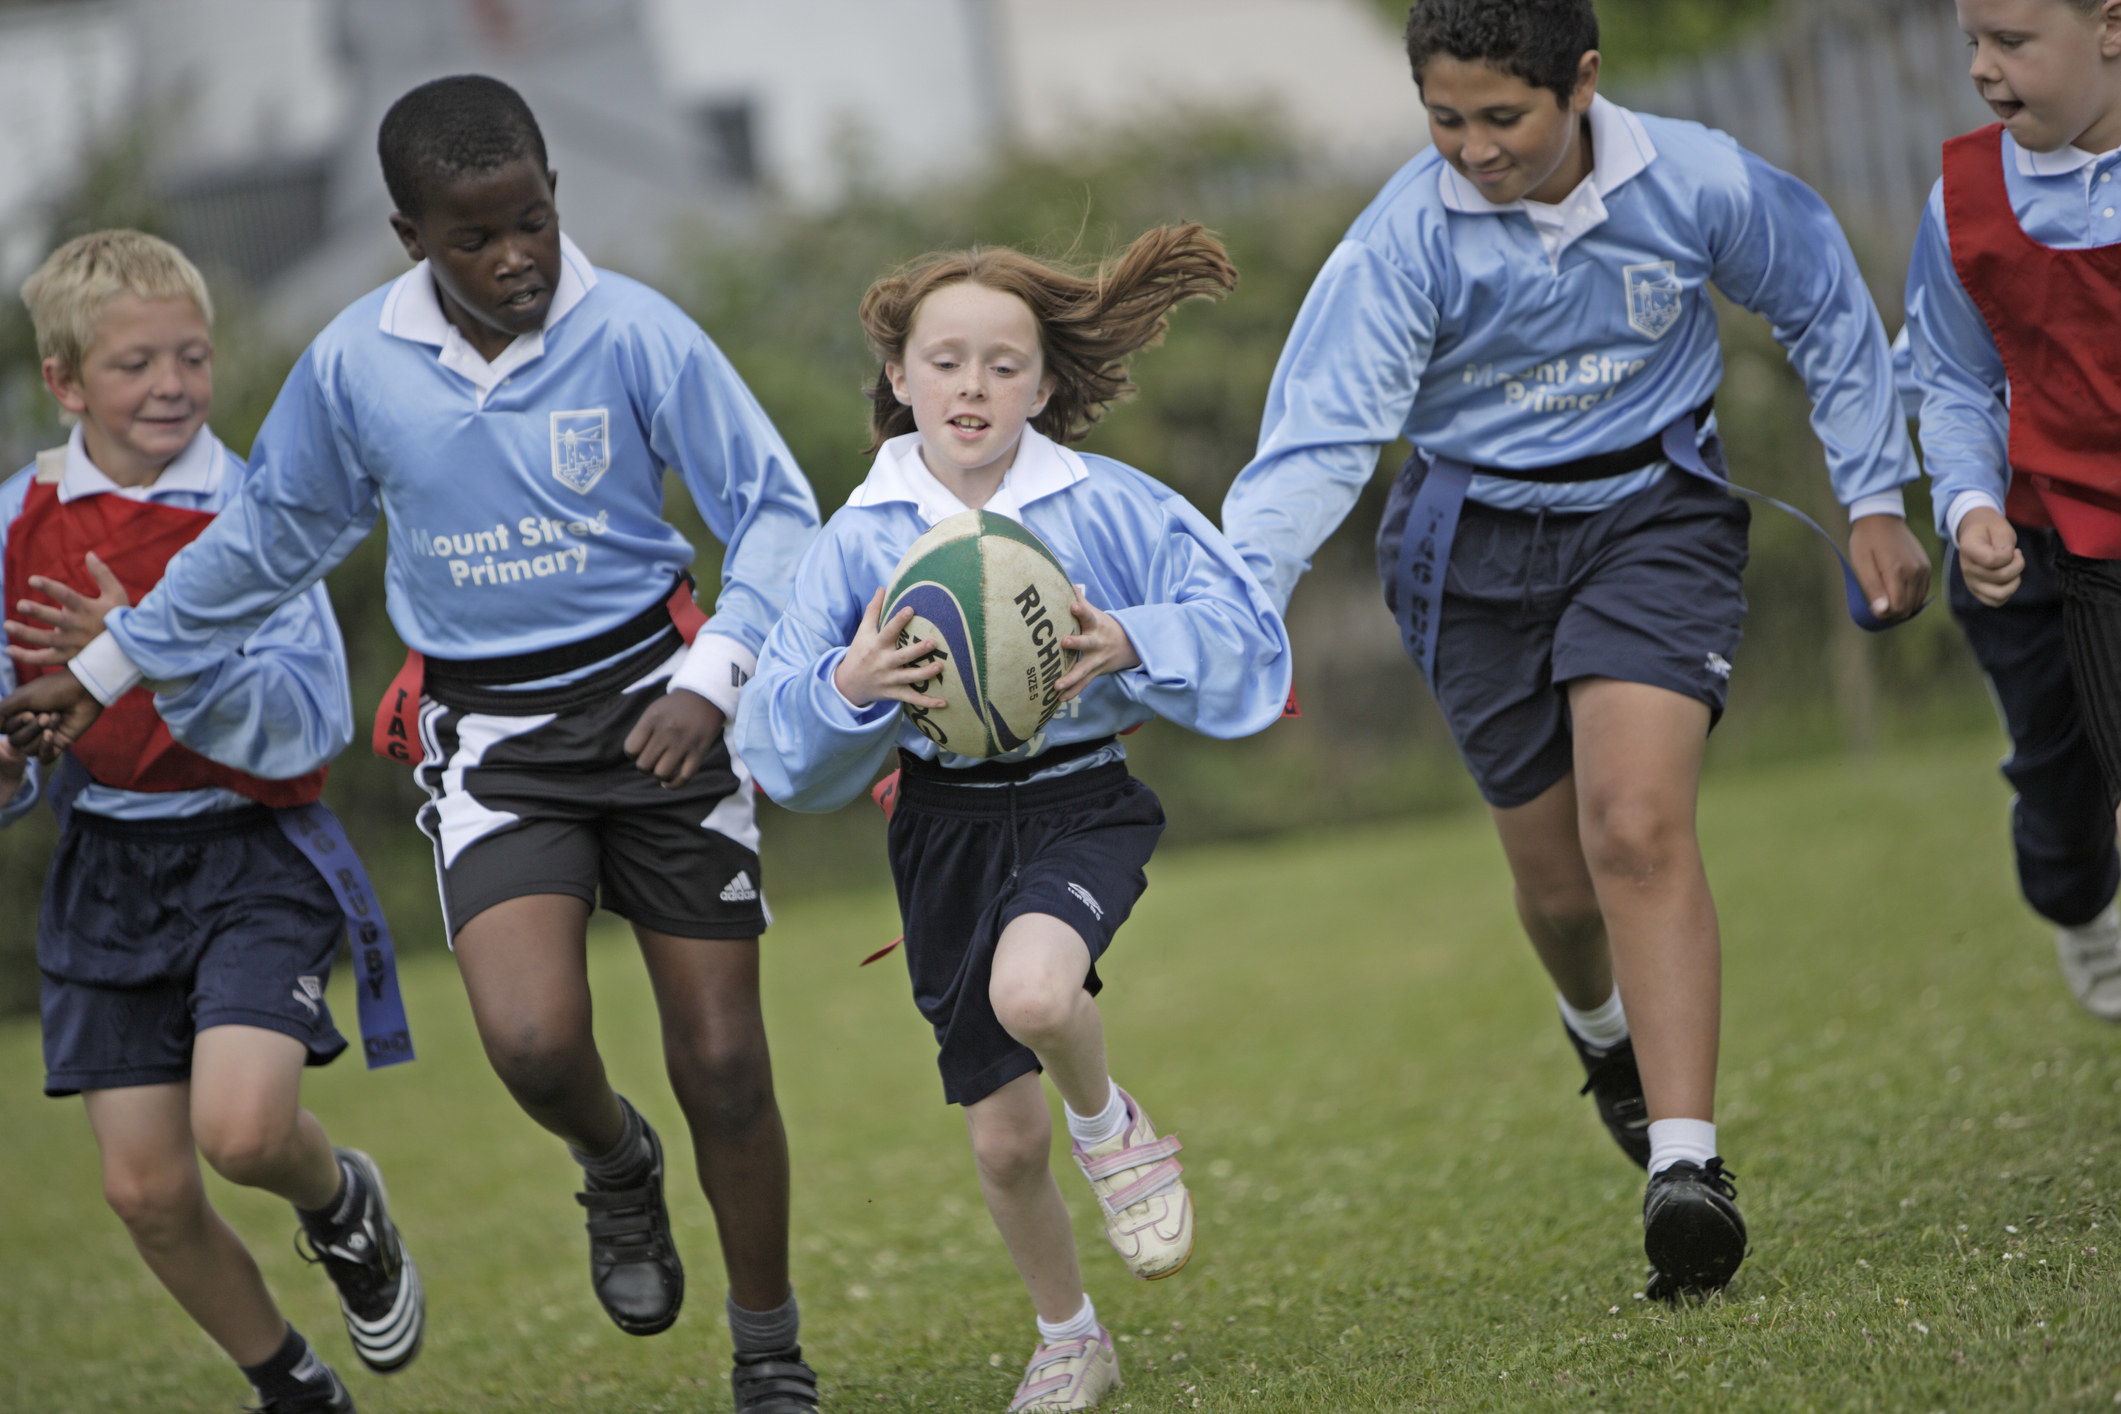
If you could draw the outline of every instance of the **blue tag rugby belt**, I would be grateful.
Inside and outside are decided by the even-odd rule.
[[[1713,412],[1713,399],[1665,427],[1660,434],[1627,448],[1545,468],[1514,469],[1477,466],[1438,454],[1423,468],[1423,455],[1418,449],[1404,465],[1393,488],[1381,532],[1381,541],[1388,544],[1393,510],[1420,478],[1403,522],[1387,588],[1406,650],[1432,687],[1439,618],[1451,548],[1471,479],[1480,475],[1543,483],[1575,483],[1622,475],[1663,460],[1721,488],[1773,506],[1798,520],[1825,541],[1841,565],[1847,611],[1852,621],[1866,632],[1879,632],[1906,620],[1885,621],[1875,614],[1850,563],[1834,537],[1803,511],[1774,497],[1732,483],[1705,458],[1697,434]]]
[[[358,1017],[367,1067],[372,1070],[416,1059],[398,983],[392,936],[367,874],[334,814],[320,802],[271,812],[275,824],[327,882],[345,917],[355,969]],[[90,783],[89,773],[69,754],[63,758],[48,800],[63,832],[68,826],[75,796]]]

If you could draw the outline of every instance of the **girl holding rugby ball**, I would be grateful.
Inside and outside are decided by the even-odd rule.
[[[872,389],[875,466],[804,558],[786,614],[769,635],[736,719],[734,746],[770,797],[793,810],[831,811],[863,792],[895,752],[901,773],[888,837],[915,1000],[935,1031],[946,1102],[962,1105],[986,1203],[1036,1306],[1039,1342],[1010,1410],[1087,1408],[1120,1382],[1115,1348],[1082,1285],[1068,1212],[1048,1166],[1052,1139],[1041,1070],[1062,1094],[1075,1157],[1105,1213],[1106,1235],[1134,1275],[1150,1280],[1176,1273],[1192,1252],[1193,1216],[1174,1137],[1158,1135],[1143,1108],[1108,1076],[1096,964],[1146,885],[1143,870],[1165,821],[1155,794],[1128,774],[1120,735],[1156,715],[1221,739],[1257,733],[1278,718],[1289,689],[1292,656],[1281,619],[1223,535],[1182,497],[1126,464],[1071,449],[1110,404],[1131,392],[1126,358],[1161,337],[1170,308],[1191,297],[1220,298],[1237,278],[1219,242],[1193,224],[1153,229],[1087,276],[998,247],[927,255],[871,286],[860,309],[869,344],[883,365]],[[913,609],[884,616],[884,588],[907,549],[937,522],[971,509],[1009,518],[1044,542],[1077,588],[1058,713],[1019,748],[982,759],[954,754],[919,730],[904,708],[936,710],[932,639],[899,645]]]

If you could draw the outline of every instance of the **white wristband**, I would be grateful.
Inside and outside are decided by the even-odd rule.
[[[725,719],[733,720],[736,714],[741,688],[756,671],[756,656],[739,641],[722,634],[702,632],[696,638],[685,658],[668,683],[667,690],[688,690],[705,698],[723,712]]]
[[[108,708],[142,681],[142,673],[132,662],[107,629],[89,642],[66,666],[100,704]]]

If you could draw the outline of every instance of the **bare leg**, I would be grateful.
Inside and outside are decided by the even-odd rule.
[[[256,1265],[240,1239],[208,1203],[195,1154],[190,1119],[191,1085],[179,1083],[85,1092],[83,1099],[100,1151],[104,1197],[128,1230],[142,1258],[192,1319],[239,1365],[256,1365],[273,1356],[287,1336],[288,1323],[276,1307]]]
[[[216,1171],[231,1182],[271,1192],[304,1210],[323,1209],[338,1195],[342,1177],[331,1143],[317,1117],[299,1105],[299,1091],[307,1052],[302,1042],[281,1033],[250,1026],[220,1025],[201,1031],[195,1039],[191,1095],[191,1128],[200,1151]]]
[[[1516,907],[1526,933],[1560,994],[1574,1007],[1587,1012],[1604,1005],[1613,993],[1613,971],[1604,918],[1578,833],[1578,803],[1573,773],[1524,806],[1491,811],[1513,876]]]
[[[1083,985],[1092,964],[1087,945],[1073,927],[1050,915],[1028,914],[1013,920],[1001,934],[991,972],[989,996],[999,1020],[1010,1035],[1033,1051],[1065,1101],[1079,1117],[1099,1114],[1111,1098],[1100,1011]]]
[[[624,1113],[608,1080],[592,1034],[592,1006],[586,967],[587,904],[571,896],[553,894],[514,898],[481,912],[457,932],[454,949],[480,1036],[492,1066],[526,1114],[584,1154],[608,1153],[624,1135]]]
[[[1720,941],[1718,923],[1694,829],[1700,764],[1710,722],[1706,705],[1665,689],[1590,677],[1571,683],[1580,838],[1611,944],[1612,963],[1625,1002],[1651,1119],[1712,1119],[1720,1020]]]
[[[780,1306],[789,1293],[788,1241],[790,1190],[788,1147],[775,1096],[759,992],[758,940],[713,940],[676,937],[635,927],[660,1011],[667,1071],[691,1132],[700,1181],[714,1212],[732,1295],[740,1306],[760,1312]]]
[[[1050,1115],[1038,1075],[1027,1073],[964,1109],[984,1199],[1041,1318],[1055,1324],[1074,1318],[1082,1308],[1084,1293],[1070,1217],[1050,1168],[1052,1137]]]

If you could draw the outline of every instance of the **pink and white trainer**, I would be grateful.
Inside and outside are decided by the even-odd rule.
[[[1128,1121],[1118,1136],[1090,1148],[1072,1143],[1072,1152],[1104,1214],[1106,1237],[1133,1275],[1144,1280],[1159,1280],[1180,1270],[1190,1258],[1194,1240],[1194,1214],[1177,1155],[1183,1146],[1175,1136],[1159,1138],[1148,1116],[1125,1090],[1120,1091],[1128,1112]]]
[[[1041,1343],[1034,1353],[1007,1413],[1037,1410],[1079,1410],[1096,1406],[1104,1394],[1122,1385],[1113,1337],[1101,1324],[1092,1336],[1051,1343]]]

